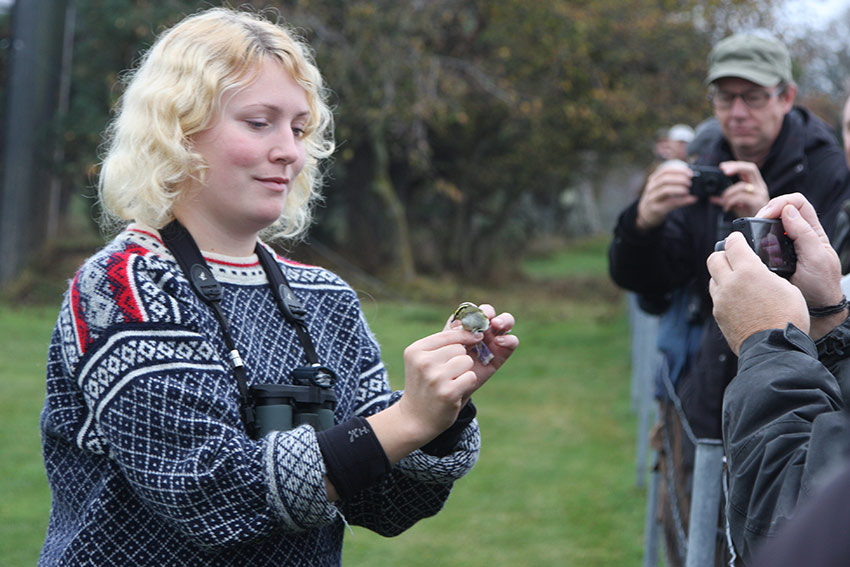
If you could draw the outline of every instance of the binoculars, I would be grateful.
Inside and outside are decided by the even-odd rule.
[[[254,438],[258,439],[272,431],[286,431],[304,424],[310,425],[318,432],[334,426],[334,410],[337,400],[332,385],[336,377],[333,371],[323,366],[315,365],[300,367],[293,370],[293,384],[259,384],[250,387],[250,397],[255,409],[256,423]]]

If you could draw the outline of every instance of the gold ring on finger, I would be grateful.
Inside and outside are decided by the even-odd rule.
[[[745,192],[749,193],[753,193],[754,191],[754,185],[751,183],[746,183],[745,188]]]

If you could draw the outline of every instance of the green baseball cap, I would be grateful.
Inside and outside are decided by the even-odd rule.
[[[709,54],[708,61],[709,72],[704,83],[709,84],[720,78],[729,77],[743,78],[761,86],[773,86],[782,81],[793,82],[790,55],[785,45],[775,37],[764,35],[736,34],[719,41]]]

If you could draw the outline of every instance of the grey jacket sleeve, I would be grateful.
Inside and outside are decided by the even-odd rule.
[[[826,472],[847,457],[850,444],[850,414],[846,410],[837,379],[818,359],[818,348],[806,334],[791,324],[783,330],[764,331],[749,337],[742,346],[738,374],[725,391],[723,409],[723,436],[729,471],[729,489],[727,512],[734,544],[746,561],[762,539],[775,534],[777,528],[792,515],[798,499],[812,492]]]

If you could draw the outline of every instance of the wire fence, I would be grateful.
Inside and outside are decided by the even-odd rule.
[[[717,565],[736,565],[737,558],[730,540],[723,510],[727,490],[722,440],[698,438],[693,432],[657,346],[658,318],[641,311],[634,296],[629,294],[629,314],[631,338],[632,372],[631,394],[633,407],[638,415],[638,427],[636,459],[636,485],[643,488],[649,475],[645,524],[644,567],[655,567],[661,564],[660,547],[665,550],[665,564],[669,566],[710,567]],[[665,514],[663,534],[659,528],[659,502],[663,503]],[[660,447],[650,450],[650,432],[653,428],[657,432],[656,443]],[[656,401],[656,388],[660,388],[667,397],[663,402]],[[684,491],[676,489],[685,483]],[[663,536],[665,545],[658,546]]]

